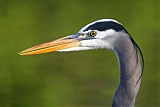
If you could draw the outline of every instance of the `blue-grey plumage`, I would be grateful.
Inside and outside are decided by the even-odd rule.
[[[134,107],[137,94],[139,89],[144,67],[144,60],[143,55],[139,47],[127,31],[122,25],[122,24],[112,19],[102,19],[97,21],[96,21],[89,24],[82,28],[77,34],[68,36],[63,38],[36,46],[20,52],[20,55],[25,55],[38,54],[55,51],[63,52],[72,51],[76,51],[94,49],[101,49],[99,48],[109,49],[113,50],[115,52],[118,59],[119,64],[120,68],[120,82],[113,99],[112,107]],[[141,65],[140,59],[141,56],[142,63]],[[140,54],[140,58],[138,53],[139,52]]]

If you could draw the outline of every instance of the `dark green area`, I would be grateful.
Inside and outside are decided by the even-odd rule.
[[[0,107],[111,107],[113,96],[119,81],[119,70],[117,58],[113,52],[108,50],[98,50],[64,53],[51,53],[39,55],[27,56],[22,56],[18,55],[18,52],[35,45],[68,35],[76,33],[85,25],[93,21],[104,18],[112,18],[117,20],[122,23],[140,47],[144,55],[145,61],[145,69],[141,84],[140,90],[137,97],[136,103],[136,107],[159,107],[160,91],[160,79],[158,66],[160,61],[159,52],[160,47],[159,42],[160,30],[159,26],[160,24],[158,15],[159,5],[159,0],[67,0],[10,0],[0,0]]]

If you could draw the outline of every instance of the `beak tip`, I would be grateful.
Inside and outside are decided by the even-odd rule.
[[[26,52],[22,51],[18,53],[18,54],[22,56],[23,54],[23,56],[26,55],[30,55]]]
[[[20,55],[24,55],[24,53],[22,52],[17,53]]]

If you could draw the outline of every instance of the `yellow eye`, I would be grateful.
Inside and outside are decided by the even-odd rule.
[[[90,36],[94,37],[98,34],[94,31],[91,31],[90,34]]]

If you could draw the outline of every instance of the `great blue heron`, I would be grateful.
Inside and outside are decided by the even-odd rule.
[[[76,34],[61,38],[47,43],[41,44],[37,46],[32,47],[21,52],[20,51],[20,55],[25,55],[38,54],[55,51],[63,52],[70,51],[88,50],[93,49],[102,49],[100,48],[110,49],[114,51],[115,52],[118,59],[119,64],[120,68],[120,82],[118,87],[115,93],[112,105],[112,107],[134,107],[136,98],[140,85],[141,78],[143,73],[144,65],[144,61],[142,53],[139,47],[127,31],[122,25],[122,24],[112,19],[103,19],[96,21],[89,24],[84,27]],[[140,53],[142,63],[142,65],[139,57],[138,52]]]

